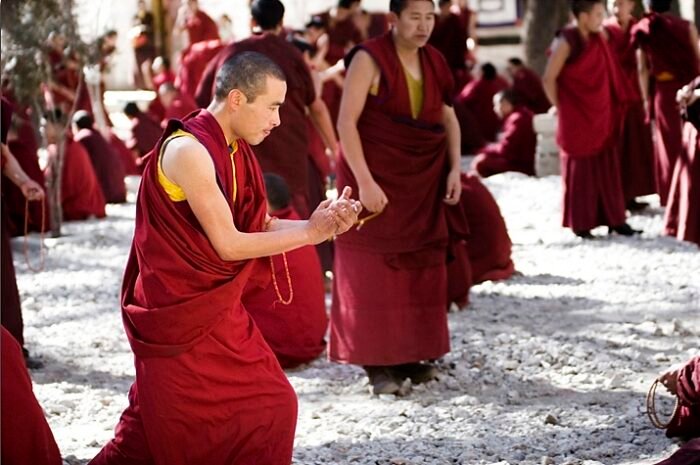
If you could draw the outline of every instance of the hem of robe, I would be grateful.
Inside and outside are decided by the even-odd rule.
[[[479,275],[474,275],[474,284],[478,284],[487,281],[497,281],[509,279],[515,272],[515,266],[513,261],[509,259],[509,261],[504,267],[489,270]]]

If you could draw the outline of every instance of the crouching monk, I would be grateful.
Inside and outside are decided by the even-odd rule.
[[[256,259],[317,243],[344,232],[356,221],[361,205],[349,199],[349,188],[337,201],[321,203],[307,221],[272,221],[267,215],[263,179],[250,146],[258,144],[280,123],[279,111],[286,94],[285,76],[275,64],[260,53],[243,53],[227,61],[217,73],[214,99],[207,109],[192,114],[184,121],[172,120],[146,162],[137,203],[135,234],[122,288],[122,312],[125,329],[135,357],[136,379],[129,392],[129,404],[116,427],[115,436],[92,461],[91,465],[126,464],[290,465],[297,413],[296,396],[268,345],[241,303],[241,294],[248,281],[270,279],[269,261]]]

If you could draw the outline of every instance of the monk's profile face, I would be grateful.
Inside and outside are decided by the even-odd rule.
[[[281,124],[279,110],[284,101],[287,89],[287,82],[268,76],[265,87],[251,102],[243,94],[240,104],[235,108],[236,114],[232,121],[232,129],[234,134],[243,139],[251,145],[258,145],[269,135],[274,128]],[[297,122],[288,122],[289,125]]]
[[[422,47],[426,45],[435,25],[435,11],[433,1],[417,0],[413,0],[408,2],[404,10],[398,16],[393,13],[391,16],[393,20],[396,37],[404,43],[417,47]]]
[[[633,0],[615,0],[613,4],[613,12],[618,20],[628,20],[632,17],[632,13],[635,7],[635,4]]]
[[[494,96],[493,103],[493,109],[496,115],[502,120],[509,116],[513,111],[513,106],[511,102],[497,94]]]
[[[581,13],[578,18],[578,23],[582,25],[589,33],[598,33],[601,31],[603,22],[605,18],[605,6],[601,3],[597,3],[592,6],[590,11]]]

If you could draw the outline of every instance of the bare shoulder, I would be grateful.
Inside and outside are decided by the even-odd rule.
[[[161,163],[163,171],[167,178],[179,185],[183,185],[185,178],[190,179],[194,177],[208,177],[214,175],[214,167],[213,162],[206,149],[199,141],[191,137],[179,137],[170,141],[166,146],[163,153]]]
[[[379,73],[379,67],[368,51],[362,49],[358,49],[350,64],[350,69],[354,68],[361,72],[368,72]]]

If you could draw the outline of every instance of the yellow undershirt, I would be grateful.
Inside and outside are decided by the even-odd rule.
[[[408,90],[412,116],[415,120],[419,116],[423,106],[424,100],[423,83],[423,79],[417,79],[412,76],[404,66],[404,72]],[[370,95],[377,96],[379,91],[379,84],[373,84],[369,91]]]
[[[183,130],[176,130],[163,142],[159,156],[158,163],[158,179],[159,183],[172,202],[180,202],[186,200],[186,196],[181,187],[169,179],[165,174],[162,167],[162,158],[164,149],[169,142],[174,139],[180,137],[189,137],[197,140],[195,136]],[[234,184],[233,193],[233,200],[235,201],[237,191],[236,174],[234,155],[237,150],[237,141],[234,142],[230,152],[232,164]]]

